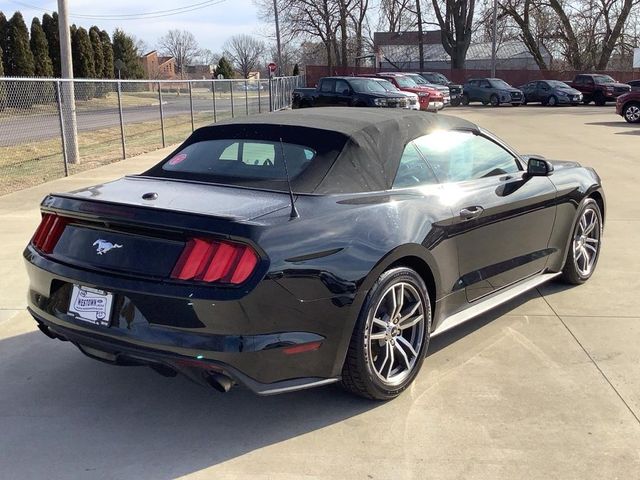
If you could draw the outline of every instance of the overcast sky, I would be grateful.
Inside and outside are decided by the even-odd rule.
[[[221,52],[224,42],[231,36],[241,33],[259,35],[265,31],[265,27],[261,25],[257,17],[257,9],[251,0],[226,0],[200,9],[169,16],[130,20],[90,19],[75,17],[73,15],[89,15],[93,16],[126,15],[171,10],[186,6],[204,3],[204,0],[69,0],[70,22],[88,29],[92,25],[97,25],[111,34],[115,28],[119,27],[141,39],[152,49],[157,45],[158,39],[171,29],[183,29],[191,31],[195,36],[201,48],[207,48],[215,52]],[[0,0],[0,9],[8,18],[17,10],[21,11],[28,26],[34,16],[40,17],[47,11],[57,11],[57,0]]]

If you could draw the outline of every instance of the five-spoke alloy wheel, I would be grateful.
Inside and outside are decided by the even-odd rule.
[[[400,394],[413,380],[421,367],[428,344],[431,325],[431,306],[427,289],[423,280],[414,270],[404,267],[398,267],[384,272],[370,290],[365,301],[354,330],[342,374],[342,384],[350,391],[371,399],[388,400]]]
[[[573,284],[581,284],[591,277],[595,269],[599,256],[602,238],[602,216],[600,208],[595,200],[589,198],[582,206],[578,214],[578,220],[574,228],[563,272],[563,279],[567,282]]]

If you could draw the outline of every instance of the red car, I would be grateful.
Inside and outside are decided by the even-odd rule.
[[[417,94],[419,98],[420,106],[420,110],[429,111],[438,111],[444,108],[444,97],[437,89],[425,86],[418,85],[413,79],[406,75],[394,72],[390,73],[385,72],[377,74],[378,77],[388,80],[401,90]]]
[[[640,91],[632,91],[620,96],[616,100],[616,113],[624,118],[629,123],[640,123]]]

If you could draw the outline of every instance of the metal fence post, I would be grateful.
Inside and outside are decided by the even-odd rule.
[[[231,110],[232,118],[234,118],[234,106],[233,87],[233,81],[229,80],[230,90],[230,94]]]
[[[262,84],[260,78],[258,81],[258,113],[261,113],[261,94]]]
[[[64,172],[65,176],[68,176],[68,161],[66,147],[66,136],[64,127],[64,123],[62,109],[62,101],[61,96],[62,94],[60,85],[60,81],[56,81],[56,93],[58,109],[61,137],[62,148],[64,168]]]
[[[124,126],[123,115],[122,105],[121,92],[121,82],[119,79],[117,82],[117,93],[118,101],[119,117],[121,134],[122,150],[122,158],[126,160],[126,143]]]
[[[272,86],[273,81],[270,73],[269,80],[269,111],[272,112],[273,110],[273,84]]]
[[[216,81],[212,80],[212,93],[213,109],[214,123],[218,122],[217,121],[216,102],[216,89],[215,85]]]
[[[160,82],[157,82],[158,91],[159,107],[160,118],[161,130],[162,146],[164,149],[166,145],[165,140],[165,130],[163,114],[163,100],[162,95],[161,86]]]
[[[188,82],[189,87],[189,91],[190,109],[191,124],[192,128],[192,132],[195,130],[194,117],[193,102],[192,85],[191,81]]]
[[[249,115],[248,95],[248,84],[246,79],[244,83],[245,89],[245,105],[246,115]]]

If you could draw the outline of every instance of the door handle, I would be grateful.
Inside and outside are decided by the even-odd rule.
[[[465,208],[460,210],[460,216],[462,220],[470,220],[479,217],[484,211],[483,207],[479,206],[473,206]]]

